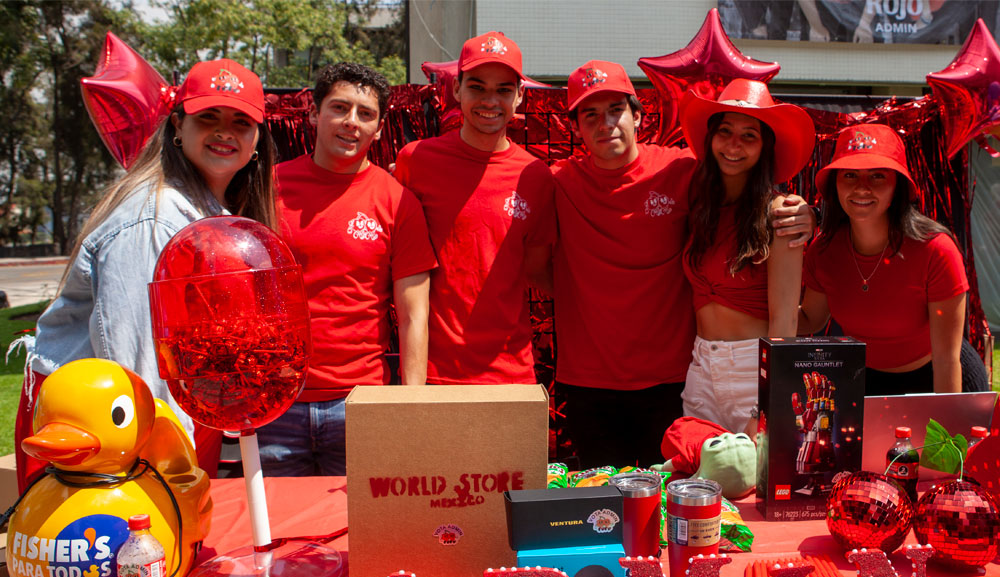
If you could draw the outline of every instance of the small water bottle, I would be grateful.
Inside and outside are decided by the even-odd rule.
[[[129,536],[119,549],[117,556],[117,577],[166,577],[166,570],[165,555],[163,545],[150,533],[150,519],[148,514],[133,515],[128,519]]]

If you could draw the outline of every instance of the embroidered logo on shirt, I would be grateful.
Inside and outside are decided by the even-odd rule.
[[[505,212],[514,218],[522,220],[526,220],[527,216],[530,214],[531,210],[526,200],[515,191],[513,191],[510,197],[505,200],[504,207]]]
[[[644,204],[645,208],[645,214],[652,217],[658,217],[671,213],[675,200],[667,196],[654,191],[650,191],[649,196]]]
[[[240,93],[244,85],[236,75],[229,71],[223,68],[219,72],[217,76],[211,78],[211,82],[210,87],[222,92],[227,92]]]
[[[347,233],[357,240],[377,240],[379,235],[383,230],[382,226],[374,219],[369,217],[359,210],[356,217],[348,222]]]

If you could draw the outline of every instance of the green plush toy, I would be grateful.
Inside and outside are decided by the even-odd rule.
[[[734,434],[711,422],[691,417],[684,417],[675,421],[665,432],[661,447],[666,463],[651,466],[654,471],[684,472],[696,478],[710,479],[720,484],[723,496],[730,500],[743,498],[754,490],[756,483],[756,446],[745,433]]]

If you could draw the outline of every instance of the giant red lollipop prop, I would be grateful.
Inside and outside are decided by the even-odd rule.
[[[317,545],[272,546],[255,429],[277,418],[291,406],[303,388],[310,348],[309,318],[301,271],[287,246],[266,226],[244,217],[220,216],[199,220],[180,230],[165,246],[157,263],[149,288],[153,333],[160,373],[179,405],[197,422],[216,429],[241,431],[240,443],[255,547],[244,556],[229,554],[198,567],[196,575],[250,574],[285,575],[338,575],[342,563],[337,551]],[[308,550],[308,562],[299,558]]]
[[[779,73],[780,64],[760,61],[744,56],[733,44],[724,31],[717,9],[713,8],[709,12],[701,28],[685,48],[664,56],[639,58],[638,64],[653,84],[661,99],[660,125],[658,144],[669,145],[681,140],[678,106],[683,95],[689,90],[693,90],[700,96],[714,100],[726,85],[736,77],[767,82]]]

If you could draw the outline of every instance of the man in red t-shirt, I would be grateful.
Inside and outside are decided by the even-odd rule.
[[[302,268],[310,310],[313,347],[305,389],[291,410],[272,423],[258,430],[263,471],[270,476],[345,475],[344,399],[355,385],[385,385],[391,380],[385,355],[390,343],[389,303],[394,303],[399,325],[400,371],[403,385],[425,385],[426,371],[429,270],[437,266],[422,210],[414,195],[366,157],[371,143],[379,138],[390,87],[384,77],[366,66],[345,62],[320,71],[309,118],[318,133],[314,153],[278,165],[276,170],[280,231]]]
[[[557,352],[557,387],[564,396],[565,427],[584,468],[605,465],[648,465],[661,462],[660,445],[664,430],[683,413],[681,398],[695,335],[695,321],[691,290],[681,267],[690,202],[689,184],[697,163],[690,150],[636,143],[642,110],[631,81],[620,64],[592,60],[571,73],[568,82],[568,110],[574,130],[587,147],[587,155],[572,157],[553,166],[556,185],[555,206],[560,233],[552,260]],[[809,207],[796,196],[797,205],[780,209],[772,218],[775,227],[792,225],[777,235],[808,233],[792,242],[803,244],[810,236],[814,218]]]
[[[445,135],[408,144],[398,155],[394,176],[417,195],[423,207],[440,267],[431,272],[427,383],[439,384],[535,383],[527,300],[525,294],[527,282],[544,265],[556,232],[552,204],[553,181],[546,165],[509,140],[505,129],[524,93],[520,51],[513,41],[494,31],[467,41],[462,48],[454,94],[462,109],[463,127]]]

